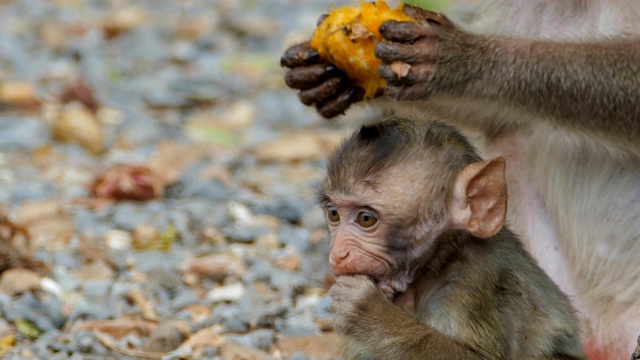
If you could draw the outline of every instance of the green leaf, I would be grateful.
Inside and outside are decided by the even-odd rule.
[[[215,127],[202,124],[186,124],[185,129],[186,135],[194,141],[198,141],[207,142],[228,147],[234,147],[238,145],[240,141],[237,135],[231,131]]]
[[[19,333],[25,337],[31,339],[35,339],[39,337],[43,332],[34,324],[30,321],[22,318],[18,318],[15,320],[15,324]]]

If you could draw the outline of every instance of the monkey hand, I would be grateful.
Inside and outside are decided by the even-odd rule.
[[[315,105],[319,114],[326,118],[332,118],[344,113],[352,104],[364,99],[365,90],[352,84],[346,73],[338,69],[332,64],[322,61],[317,51],[312,49],[307,41],[288,48],[281,58],[281,65],[289,69],[285,74],[285,81],[288,86],[299,91],[298,95],[301,102],[308,106]]]
[[[466,34],[460,30],[447,18],[441,14],[405,4],[404,12],[416,21],[398,21],[390,20],[380,24],[380,33],[385,40],[378,43],[375,48],[375,55],[383,62],[378,69],[379,75],[388,82],[384,93],[391,98],[402,100],[420,100],[434,94],[436,77],[439,70],[439,64],[445,63],[450,56],[450,49],[456,49],[461,46],[455,44]]]
[[[377,323],[381,315],[388,313],[387,307],[396,308],[377,288],[373,281],[369,277],[362,275],[355,275],[353,276],[339,276],[330,291],[332,301],[330,309],[334,316],[333,323],[335,330],[343,334],[352,335],[362,332],[365,333],[372,328],[377,327]]]

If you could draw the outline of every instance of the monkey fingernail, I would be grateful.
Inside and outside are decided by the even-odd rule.
[[[306,56],[306,60],[310,61],[308,62],[314,61],[318,61],[320,60],[320,56],[318,52],[317,51],[312,49],[312,50],[307,51]]]

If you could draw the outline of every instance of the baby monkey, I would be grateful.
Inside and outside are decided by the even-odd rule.
[[[504,159],[500,157],[484,161],[466,139],[454,128],[438,122],[395,117],[373,125],[365,125],[346,140],[328,162],[328,174],[318,192],[318,198],[326,214],[331,236],[330,266],[337,279],[331,290],[334,326],[344,342],[346,359],[584,359],[575,312],[567,298],[523,248],[516,236],[505,225],[507,202]]]

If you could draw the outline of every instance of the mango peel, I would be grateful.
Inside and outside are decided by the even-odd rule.
[[[414,20],[403,12],[403,4],[392,10],[383,0],[377,0],[373,2],[361,2],[359,6],[351,6],[336,8],[330,11],[327,17],[318,25],[311,39],[310,46],[317,51],[322,59],[333,64],[339,69],[345,71],[355,84],[365,89],[365,98],[371,98],[380,90],[384,88],[386,84],[385,80],[379,77],[377,70],[381,62],[374,54],[375,44],[383,39],[378,30],[380,25],[387,20],[406,21]]]

